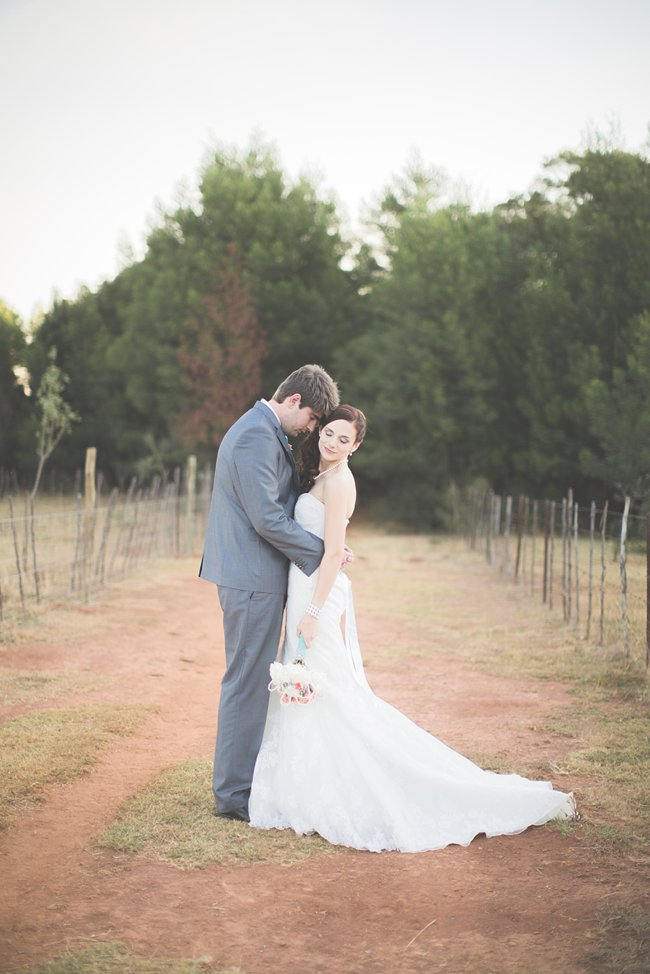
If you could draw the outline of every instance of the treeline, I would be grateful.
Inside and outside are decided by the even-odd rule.
[[[433,525],[444,524],[449,487],[484,477],[496,490],[561,496],[569,485],[582,497],[629,495],[641,503],[650,491],[650,161],[643,154],[600,148],[564,153],[547,165],[535,191],[482,212],[448,197],[446,184],[437,172],[413,165],[386,190],[373,215],[367,244],[345,239],[336,207],[307,179],[290,182],[271,150],[255,147],[241,154],[218,151],[201,172],[197,199],[165,212],[148,236],[146,254],[94,291],[82,290],[75,300],[57,300],[40,321],[28,345],[17,317],[0,305],[0,468],[15,469],[24,482],[33,476],[38,409],[15,377],[15,366],[25,367],[34,393],[56,348],[56,364],[68,378],[64,398],[80,419],[62,440],[49,464],[72,475],[87,445],[97,446],[104,477],[115,483],[171,469],[193,451],[210,463],[224,430],[260,394],[270,395],[283,376],[304,362],[319,362],[338,378],[344,400],[362,407],[369,419],[368,441],[354,459],[364,499],[382,504],[393,518]]]

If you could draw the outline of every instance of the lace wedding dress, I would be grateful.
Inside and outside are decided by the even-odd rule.
[[[325,675],[327,681],[320,695],[308,705],[282,705],[277,695],[271,693],[262,746],[256,762],[249,805],[250,825],[260,828],[290,828],[299,834],[316,833],[333,843],[371,851],[394,850],[409,852],[438,849],[452,843],[467,846],[476,835],[514,834],[557,817],[572,818],[576,814],[572,795],[553,790],[551,782],[532,781],[517,775],[485,771],[432,736],[372,692],[365,675],[357,636],[350,580],[340,571],[319,618],[318,632],[307,657],[308,667]],[[296,628],[315,589],[317,572],[310,579],[292,564],[289,576],[286,633],[283,662],[292,662],[297,650]],[[324,533],[324,506],[312,494],[302,494],[296,503],[295,518],[303,527],[322,538]]]

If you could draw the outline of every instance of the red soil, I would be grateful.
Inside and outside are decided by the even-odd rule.
[[[272,864],[239,864],[189,871],[93,849],[92,840],[111,822],[121,802],[153,779],[166,765],[212,752],[223,647],[216,590],[188,575],[185,561],[161,581],[108,598],[94,608],[64,611],[60,638],[24,639],[5,648],[0,665],[25,670],[74,670],[111,677],[108,684],[84,695],[83,700],[154,703],[159,707],[133,738],[120,739],[104,750],[91,773],[71,784],[47,787],[43,803],[29,808],[3,837],[0,846],[2,884],[0,970],[8,971],[96,941],[121,940],[138,955],[149,957],[211,957],[222,966],[239,966],[244,973],[490,971],[545,972],[580,971],[599,909],[641,896],[642,878],[630,860],[594,858],[579,829],[567,839],[551,828],[530,829],[520,836],[475,839],[470,846],[414,855],[349,851],[308,859],[289,867]],[[567,743],[539,729],[551,711],[574,700],[561,685],[490,676],[455,657],[436,654],[368,668],[374,689],[448,744],[466,754],[503,754],[515,767],[560,760]],[[359,620],[361,642],[372,637],[373,620]],[[415,700],[408,688],[415,675],[423,690]],[[573,781],[559,780],[557,786],[581,796]],[[55,707],[80,698],[57,697]]]

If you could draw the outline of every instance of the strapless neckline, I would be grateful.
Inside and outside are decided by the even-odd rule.
[[[306,496],[310,497],[323,507],[324,507],[324,502],[322,501],[310,492],[306,492],[305,495]]]
[[[310,497],[324,510],[324,506],[325,508],[324,502],[320,500],[314,495],[310,492],[306,492],[299,497]],[[346,523],[349,524],[350,518],[346,518]]]

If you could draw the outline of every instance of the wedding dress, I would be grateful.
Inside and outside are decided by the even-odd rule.
[[[346,573],[340,571],[319,617],[318,632],[308,651],[307,665],[327,678],[321,692],[312,703],[283,705],[276,694],[271,694],[262,745],[256,762],[249,804],[250,825],[259,828],[291,828],[298,834],[317,833],[332,843],[370,851],[393,850],[411,852],[438,849],[452,843],[467,846],[476,835],[514,834],[556,818],[573,818],[576,810],[572,795],[553,790],[551,782],[530,780],[515,774],[501,774],[485,771],[435,738],[373,693],[365,676],[356,629],[351,584]],[[309,577],[290,565],[284,662],[292,662],[297,650],[296,628],[315,590],[317,573]],[[299,496],[294,515],[299,524],[320,537],[324,536],[324,505],[310,493]]]

